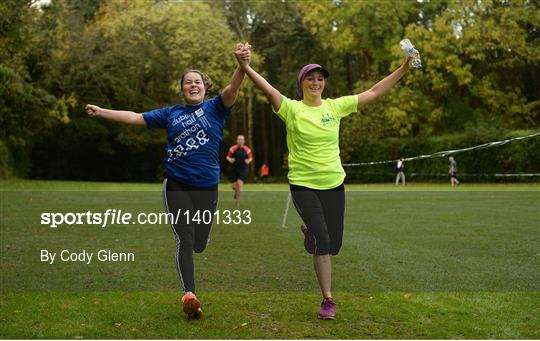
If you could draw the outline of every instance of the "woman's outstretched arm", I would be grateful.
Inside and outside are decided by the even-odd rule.
[[[403,76],[410,68],[409,64],[411,60],[411,56],[407,56],[402,64],[399,68],[389,75],[374,85],[369,89],[359,94],[358,95],[358,106],[362,106],[373,102],[379,97],[383,95],[389,91]]]
[[[238,65],[233,74],[230,84],[226,86],[223,90],[221,95],[224,105],[228,108],[233,106],[237,99],[240,87],[245,75],[244,70]],[[235,47],[235,56],[238,52],[242,59],[247,61],[248,64],[251,59],[251,51],[248,49],[244,49],[244,44],[238,43]]]
[[[95,105],[88,104],[84,107],[87,113],[90,117],[101,117],[118,122],[127,124],[138,125],[142,125],[146,126],[146,122],[141,114],[130,111],[125,111],[105,109]]]
[[[235,55],[238,61],[240,66],[244,71],[247,76],[252,80],[256,87],[258,87],[265,95],[269,101],[272,106],[274,111],[279,111],[282,101],[282,94],[276,89],[263,77],[258,73],[249,65],[249,61],[242,58],[241,50],[236,50]],[[242,45],[244,50],[250,50],[251,46],[247,43]]]
[[[238,66],[235,70],[231,79],[231,82],[222,90],[221,96],[223,103],[226,108],[229,108],[233,106],[237,99],[240,87],[245,75],[244,71]]]

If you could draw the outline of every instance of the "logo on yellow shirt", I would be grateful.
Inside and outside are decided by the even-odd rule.
[[[326,113],[322,115],[321,121],[321,125],[325,127],[331,127],[336,125],[337,124],[336,120],[331,114],[327,113]]]

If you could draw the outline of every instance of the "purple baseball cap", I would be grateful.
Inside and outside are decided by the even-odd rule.
[[[328,78],[329,76],[329,72],[319,64],[308,64],[303,67],[300,71],[298,75],[297,84],[297,93],[300,98],[303,98],[302,83],[304,79],[308,73],[314,70],[319,70],[323,74],[324,78]]]

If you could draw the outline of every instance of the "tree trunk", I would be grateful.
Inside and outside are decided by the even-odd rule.
[[[261,134],[262,136],[262,140],[260,144],[262,144],[262,153],[260,159],[259,157],[260,164],[265,163],[269,168],[269,161],[270,161],[269,157],[268,138],[269,138],[268,133],[268,126],[267,122],[268,118],[268,115],[266,115],[266,110],[261,110],[260,113],[260,118],[259,118]]]
[[[256,151],[255,147],[253,143],[254,142],[253,135],[253,87],[250,83],[247,87],[247,106],[246,110],[247,114],[247,134],[246,143],[252,150],[255,154]],[[255,173],[254,174],[255,167],[255,156],[254,154],[253,162],[249,165],[250,171],[250,179],[253,180]]]

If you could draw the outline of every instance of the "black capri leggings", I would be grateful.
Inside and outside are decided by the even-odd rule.
[[[210,211],[212,220],[217,204],[218,191],[216,186],[208,188],[196,188],[185,185],[176,181],[169,177],[164,179],[163,186],[163,202],[167,213],[172,213],[175,219],[179,213],[178,219],[171,224],[176,240],[176,267],[183,292],[195,292],[193,251],[200,253],[206,248],[208,241],[212,223],[211,220],[205,224],[202,219],[193,222],[192,218],[198,210],[201,218],[204,211]],[[187,221],[185,214],[183,213],[189,210],[190,221]]]
[[[292,197],[296,209],[308,230],[314,235],[316,246],[315,255],[337,255],[341,249],[343,237],[344,223],[345,199],[344,185],[342,184],[335,188],[327,190],[318,190],[291,184],[290,187]]]

